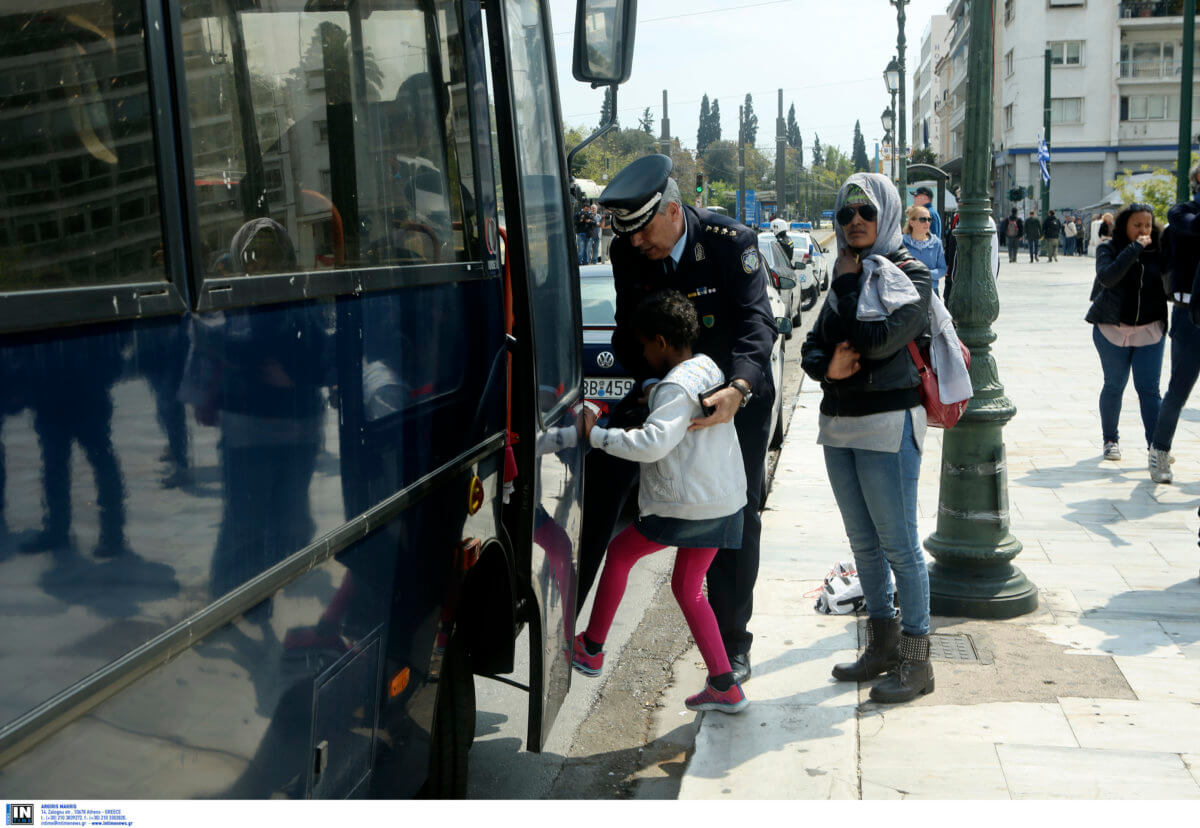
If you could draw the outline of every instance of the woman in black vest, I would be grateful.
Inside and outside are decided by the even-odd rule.
[[[1105,377],[1099,400],[1105,460],[1121,460],[1118,425],[1122,398],[1131,370],[1138,395],[1146,442],[1149,449],[1161,405],[1160,384],[1168,307],[1162,281],[1160,233],[1149,205],[1134,203],[1122,210],[1114,221],[1112,238],[1099,245],[1096,251],[1096,277],[1092,292],[1092,303],[1085,320],[1093,324],[1093,338]]]

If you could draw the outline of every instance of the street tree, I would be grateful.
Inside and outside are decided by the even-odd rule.
[[[642,116],[639,119],[639,127],[641,131],[647,135],[653,136],[653,114],[650,108],[648,107],[644,109]]]
[[[786,140],[789,147],[796,150],[802,146],[802,140],[800,131],[795,116],[795,106],[792,102],[788,112],[786,128]]]
[[[614,110],[612,87],[606,87],[602,105],[600,123],[602,125],[608,122],[611,116],[619,127],[619,122],[616,121],[616,114]]]
[[[862,134],[861,129],[860,122],[856,120],[853,138],[851,162],[855,171],[859,172],[868,170],[870,165],[866,151],[865,140]]]
[[[710,114],[710,122],[709,142],[721,140],[721,121],[720,116],[719,101],[713,98]]]
[[[934,150],[928,147],[913,150],[909,164],[922,164],[937,165],[937,156]]]
[[[754,113],[751,94],[747,93],[745,99],[743,117],[744,131],[745,141],[747,145],[752,146],[756,145],[756,140],[758,128],[758,118]]]
[[[699,123],[697,137],[697,153],[703,153],[714,139],[710,136],[711,128],[711,112],[709,99],[707,94],[703,94],[701,103],[699,117]]]
[[[819,135],[814,134],[814,141],[812,151],[812,165],[815,167],[820,167],[825,166],[824,156],[819,139]]]

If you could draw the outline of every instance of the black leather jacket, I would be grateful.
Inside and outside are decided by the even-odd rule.
[[[1093,286],[1092,303],[1084,319],[1090,323],[1140,325],[1167,320],[1167,304],[1161,274],[1161,257],[1158,249],[1147,249],[1134,240],[1129,242],[1117,253],[1113,240],[1109,240],[1099,245],[1096,250],[1096,278]]]
[[[831,416],[859,416],[886,411],[908,409],[920,404],[919,375],[907,348],[909,342],[927,343],[929,338],[929,307],[931,292],[931,278],[928,268],[902,248],[888,256],[911,280],[920,295],[920,301],[897,309],[883,321],[861,321],[856,318],[859,289],[859,273],[847,273],[835,279],[827,299],[802,347],[802,367],[809,376],[820,382],[824,393],[820,408],[822,413]],[[827,380],[826,376],[836,345],[847,340],[861,355],[859,371],[844,380]]]

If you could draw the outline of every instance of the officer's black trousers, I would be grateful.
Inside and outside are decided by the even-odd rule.
[[[756,396],[752,403],[736,414],[735,421],[748,483],[741,549],[719,551],[707,575],[708,595],[727,651],[731,655],[749,652],[752,637],[747,628],[753,610],[753,591],[758,571],[761,528],[760,508],[773,399]],[[598,450],[590,450],[585,461],[585,491],[581,546],[577,615],[590,591],[626,500],[638,476],[638,463],[619,459]]]

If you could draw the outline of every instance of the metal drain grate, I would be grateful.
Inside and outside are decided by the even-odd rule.
[[[930,656],[932,660],[951,661],[979,662],[979,658],[970,636],[966,634],[931,634],[930,639]]]

